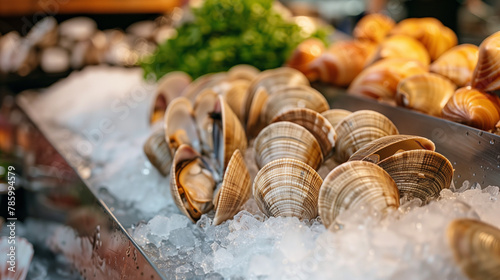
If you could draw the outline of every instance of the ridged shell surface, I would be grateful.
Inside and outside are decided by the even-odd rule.
[[[428,52],[424,45],[419,41],[410,36],[404,35],[392,35],[392,36],[385,38],[379,45],[372,58],[368,61],[367,65],[372,64],[373,62],[387,58],[403,58],[410,59],[418,61],[424,65],[430,65],[430,57]]]
[[[321,149],[315,137],[305,128],[297,124],[285,120],[280,122],[272,123],[262,130],[256,138],[254,143],[256,164],[260,169],[270,162],[277,159],[284,158],[291,158],[302,161],[317,170],[323,162],[323,157]]]
[[[334,128],[342,119],[343,119],[352,113],[352,112],[347,110],[341,109],[331,109],[321,113],[330,123]]]
[[[383,40],[395,25],[395,21],[391,18],[383,14],[377,13],[373,13],[365,16],[357,23],[353,31],[353,36],[360,40],[369,40],[377,43]]]
[[[264,166],[256,175],[253,185],[253,195],[260,210],[267,216],[296,217],[300,219],[312,219],[318,216],[317,210],[319,190],[323,181],[316,171],[306,164],[297,160],[287,158],[283,158],[271,162]]]
[[[488,37],[480,44],[479,49],[478,60],[472,76],[471,87],[484,91],[492,91],[500,89],[500,30]]]
[[[474,69],[475,69],[478,59],[479,48],[475,45],[469,44],[461,44],[450,49],[444,53],[435,61],[430,66],[430,71],[441,75],[451,80],[459,87],[463,87],[470,83]]]
[[[172,160],[172,156],[168,145],[165,140],[165,136],[164,129],[161,128],[154,131],[148,138],[144,144],[143,147],[144,152],[151,163],[163,176],[167,176],[169,174]]]
[[[448,242],[453,252],[455,260],[465,274],[472,280],[495,280],[500,279],[500,229],[481,221],[469,219],[459,219],[454,221],[448,226],[447,233]]]
[[[393,179],[381,168],[373,163],[362,161],[352,161],[339,165],[328,174],[321,187],[319,197],[319,214],[326,228],[328,228],[332,225],[339,214],[349,209],[364,206],[369,206],[379,211],[384,211],[390,208],[398,209],[399,205],[399,195],[397,187]]]

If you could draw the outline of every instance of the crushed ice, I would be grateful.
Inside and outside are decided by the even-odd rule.
[[[167,278],[190,279],[194,278],[219,279],[225,278],[272,279],[465,279],[454,262],[445,235],[446,226],[454,219],[464,217],[475,218],[500,227],[499,187],[490,186],[484,187],[466,182],[460,187],[442,191],[440,199],[423,206],[419,200],[405,201],[398,210],[385,217],[365,207],[344,212],[330,230],[325,229],[320,220],[300,221],[295,218],[265,218],[252,200],[246,203],[243,210],[232,219],[219,226],[211,226],[211,215],[203,215],[197,224],[193,224],[175,208],[168,190],[168,179],[161,177],[142,154],[142,145],[149,133],[146,120],[154,89],[141,80],[141,73],[136,69],[125,69],[105,67],[89,67],[52,87],[32,104],[33,112],[54,142],[63,147],[63,153],[78,170],[86,170],[90,187],[100,190],[98,194],[107,202],[115,200],[140,212],[143,221],[136,220],[128,231]],[[122,206],[114,211],[124,211]],[[250,153],[245,158],[253,158]]]

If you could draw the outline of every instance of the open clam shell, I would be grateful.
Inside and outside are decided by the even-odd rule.
[[[254,143],[256,164],[260,169],[270,162],[277,159],[284,158],[291,158],[302,161],[317,170],[323,162],[323,157],[321,149],[315,137],[305,128],[297,124],[285,121],[273,123],[262,130],[256,138]]]
[[[408,199],[419,198],[424,204],[433,199],[437,199],[441,191],[450,186],[453,176],[453,167],[447,158],[440,154],[430,150],[418,149],[398,153],[378,162],[378,165],[384,169],[395,181],[401,196],[407,196]]]
[[[246,100],[246,97],[248,93],[248,88],[250,84],[250,81],[243,79],[239,79],[228,82],[229,84],[227,90],[222,93],[222,95],[235,114],[236,114],[241,123],[244,123],[244,118],[243,113]]]
[[[300,219],[312,219],[317,217],[318,198],[320,187],[323,181],[316,171],[307,164],[297,160],[288,158],[282,158],[271,162],[264,166],[256,175],[253,185],[253,194],[256,202],[259,208],[265,215],[269,216],[296,217]]]
[[[180,96],[185,88],[189,85],[191,81],[191,77],[187,74],[183,72],[179,71],[174,71],[176,72],[171,72],[162,77],[158,82],[158,84],[153,102],[152,107],[150,114],[150,124],[154,123],[159,120],[163,119],[166,109],[169,103],[175,98]]]
[[[365,16],[357,23],[353,31],[353,35],[356,39],[363,40],[369,40],[377,43],[383,40],[390,31],[395,25],[395,21],[391,18],[383,14],[377,13],[373,13]]]
[[[497,96],[488,94],[473,88],[467,87],[457,89],[453,95],[442,110],[442,117],[453,121],[466,124],[480,129],[487,130],[494,128],[496,123],[500,120],[500,102]]]
[[[214,121],[211,115],[214,109],[215,105],[218,101],[219,95],[211,89],[206,89],[198,95],[195,101],[193,110],[194,118],[196,123],[200,138],[202,151],[206,154],[212,153],[214,149],[214,145],[212,137]]]
[[[366,68],[353,80],[348,89],[348,93],[356,95],[365,96],[377,99],[388,100],[393,100],[397,91],[397,86],[400,81],[405,78],[413,75],[427,73],[427,67],[417,61],[403,58],[388,58],[376,62]]]
[[[183,144],[188,144],[193,147],[196,151],[201,152],[201,145],[195,121],[193,117],[193,109],[190,101],[184,97],[178,97],[169,104],[166,110],[164,121],[165,139],[169,146],[173,155],[176,149]]]
[[[284,121],[292,122],[302,126],[308,130],[316,139],[321,148],[322,153],[324,158],[328,157],[333,153],[333,149],[335,145],[336,135],[335,130],[327,119],[317,112],[310,109],[304,108],[296,108],[284,112],[278,115],[273,118],[272,123]]]
[[[500,279],[500,229],[493,226],[477,220],[467,219],[458,219],[450,223],[447,230],[447,234],[448,242],[453,252],[454,258],[464,273],[472,280],[491,280]]]
[[[309,86],[286,86],[288,87],[283,87],[270,95],[262,111],[264,118],[266,124],[270,123],[275,116],[294,108],[307,108],[320,113],[329,109],[329,104],[323,95]]]
[[[232,67],[228,70],[228,75],[229,80],[245,80],[251,82],[260,72],[260,70],[255,67],[251,65],[245,64],[240,64]]]
[[[214,199],[214,205],[216,210],[213,222],[213,225],[218,225],[228,219],[231,219],[240,209],[248,199],[251,193],[251,180],[250,175],[245,163],[242,155],[239,150],[235,150],[229,162],[223,178],[222,184]]]
[[[456,87],[454,83],[448,79],[440,75],[431,73],[425,73],[408,77],[400,81],[397,88],[396,101],[398,105],[436,116],[441,116],[441,111],[455,91]]]
[[[399,152],[418,149],[422,149],[434,151],[435,147],[434,143],[430,140],[424,137],[409,135],[388,135],[375,140],[365,145],[353,154],[349,159],[349,161],[359,160],[368,161],[376,164],[381,161]]]
[[[143,146],[143,149],[147,157],[153,166],[164,176],[168,175],[171,167],[172,157],[169,147],[165,140],[165,132],[163,128],[161,128],[154,131],[153,132],[146,141]]]
[[[255,137],[266,125],[262,111],[269,98],[269,94],[267,92],[264,88],[260,88],[255,94],[254,98],[251,101],[251,105],[246,124],[246,129],[247,135],[251,138]]]
[[[389,135],[395,135],[399,133],[395,125],[385,116],[377,112],[369,110],[361,110],[351,114],[342,120],[335,128],[337,134],[337,138],[334,158],[339,163],[347,161],[354,153],[365,145],[376,139]]]
[[[488,37],[480,44],[477,63],[472,76],[471,85],[474,88],[484,91],[492,91],[500,89],[500,30]]]
[[[219,174],[223,174],[235,150],[240,150],[243,154],[247,147],[247,140],[245,132],[239,120],[229,106],[225,101],[222,96],[219,96],[211,115],[214,120],[212,134],[214,146],[214,152],[219,164]]]
[[[333,127],[334,127],[343,119],[352,113],[352,112],[347,110],[341,109],[331,109],[321,113],[330,123],[332,126]]]
[[[259,91],[265,91],[269,95],[274,93],[278,89],[284,86],[305,85],[310,85],[308,79],[299,71],[295,69],[287,67],[283,67],[279,68],[273,69],[263,71],[258,74],[252,82],[248,90],[247,98],[245,102],[245,108],[244,112],[245,120],[248,122],[250,112],[250,108],[253,102],[255,94]]]
[[[459,87],[465,86],[471,81],[472,75],[478,60],[478,48],[476,45],[468,44],[461,44],[450,49],[444,53],[435,61],[430,66],[430,71],[441,75],[451,80]]]
[[[324,225],[328,228],[333,224],[339,214],[348,209],[367,205],[372,207],[376,210],[385,211],[390,208],[397,209],[399,206],[399,196],[398,189],[394,181],[387,172],[378,166],[372,163],[363,161],[352,161],[341,164],[328,174],[323,183],[320,190],[318,204],[319,214]]]
[[[212,200],[214,191],[216,184],[208,165],[204,163],[200,154],[188,145],[183,144],[179,147],[175,154],[171,168],[170,187],[172,197],[179,210],[194,222],[200,218],[202,214],[206,213],[213,208]]]

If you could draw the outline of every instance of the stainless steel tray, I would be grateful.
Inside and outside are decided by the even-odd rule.
[[[345,94],[344,90],[327,87],[317,87],[328,99],[332,108],[341,108],[353,111],[367,109],[378,111],[388,117],[397,127],[401,134],[412,134],[426,137],[432,140],[436,146],[436,151],[447,157],[451,162],[455,170],[454,177],[455,186],[461,186],[464,180],[468,180],[471,184],[478,183],[483,187],[490,185],[500,185],[500,136],[457,123],[423,114],[403,108],[390,106],[371,100]]]

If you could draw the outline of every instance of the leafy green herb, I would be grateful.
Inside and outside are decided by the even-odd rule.
[[[262,70],[279,67],[284,63],[296,46],[306,38],[298,25],[284,20],[280,14],[272,8],[274,0],[206,0],[202,6],[193,10],[194,16],[194,21],[185,23],[177,29],[177,35],[160,45],[153,55],[143,60],[141,64],[147,77],[151,72],[158,79],[169,72],[178,70],[186,72],[195,78],[207,73],[225,71],[236,64],[250,64]],[[326,41],[327,32],[320,30],[314,36]]]

